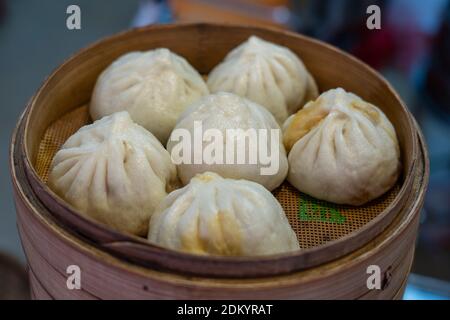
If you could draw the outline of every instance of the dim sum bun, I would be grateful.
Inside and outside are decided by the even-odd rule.
[[[209,171],[217,173],[225,178],[250,180],[261,184],[271,191],[279,186],[286,177],[288,169],[287,156],[283,145],[281,129],[273,117],[266,109],[255,103],[231,93],[221,93],[207,96],[190,106],[178,121],[166,148],[173,156],[184,152],[177,151],[178,147],[187,141],[178,141],[174,133],[184,130],[189,133],[191,148],[187,151],[189,160],[177,164],[178,174],[184,185],[188,184],[191,178],[197,174]],[[224,139],[211,139],[212,141],[201,141],[200,147],[195,143],[195,123],[201,124],[204,136],[210,130],[218,131]],[[205,158],[199,163],[195,163],[195,155],[205,155],[212,144],[220,145],[220,154],[222,162],[207,162]],[[245,143],[245,161],[239,163],[237,157],[241,150],[239,142]],[[231,163],[226,161],[227,157],[231,154],[228,150],[234,150],[235,161]],[[251,135],[248,133],[254,133],[258,138],[257,143],[250,143],[248,139]],[[260,130],[267,134],[266,138],[260,138],[259,134]],[[265,153],[270,161],[262,160],[261,153]],[[232,137],[226,135],[236,129],[236,135]],[[256,155],[256,161],[251,161],[250,154]],[[276,137],[271,135],[276,132]],[[264,146],[266,151],[262,152]]]
[[[148,221],[155,208],[176,183],[176,169],[172,162],[168,153],[157,139],[149,132],[133,122],[127,112],[118,112],[79,129],[75,134],[71,136],[57,153],[52,162],[48,182],[51,189],[84,215],[92,218],[117,230],[141,236],[145,236],[148,231]]]
[[[120,57],[103,72],[98,79],[94,90],[90,106],[91,117],[95,120],[119,111],[128,111],[134,121],[151,132],[165,145],[170,134],[179,116],[187,106],[201,97],[208,94],[208,88],[200,75],[184,58],[166,49],[162,48],[144,52],[133,52]]]
[[[207,83],[211,93],[222,91],[231,92],[258,103],[269,110],[281,125],[288,116],[294,113],[301,108],[309,101],[315,99],[318,95],[317,86],[313,78],[297,55],[287,48],[261,39],[253,36],[230,52],[225,58],[223,62],[213,69],[208,78]]]
[[[342,89],[335,89],[324,93],[315,101],[309,103],[285,124],[284,141],[286,148],[289,152],[289,168],[288,181],[299,190],[316,198],[340,204],[362,205],[380,196],[387,191],[396,183],[401,167],[399,145],[394,127],[382,111],[377,107],[363,100],[359,97]]]
[[[204,173],[193,178],[188,186],[173,192],[163,201],[151,218],[148,236],[148,240],[153,243],[171,249],[203,255],[244,256],[257,256],[289,252],[299,249],[299,244],[281,206],[271,193],[259,184],[243,180],[224,179],[214,173]]]

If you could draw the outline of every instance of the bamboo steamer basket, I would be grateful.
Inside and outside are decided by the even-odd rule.
[[[11,151],[11,165],[19,231],[28,262],[32,297],[42,299],[77,298],[93,299],[124,298],[225,298],[229,299],[262,298],[368,298],[396,298],[401,297],[412,262],[420,212],[428,180],[428,165],[427,154],[414,119],[390,85],[365,64],[329,45],[289,32],[276,29],[201,23],[151,27],[132,30],[103,40],[76,54],[55,71],[31,100],[20,120],[13,136]],[[363,207],[354,208],[315,202],[286,184],[275,192],[297,234],[303,250],[278,256],[242,258],[196,256],[164,249],[134,236],[119,233],[84,217],[52,192],[45,183],[51,156],[67,137],[88,121],[86,107],[98,76],[115,58],[129,51],[166,47],[185,57],[201,74],[206,74],[234,47],[251,35],[257,35],[286,46],[299,54],[317,81],[321,91],[340,86],[379,106],[395,126],[400,143],[403,168],[402,177],[394,188],[379,199]],[[299,220],[299,208],[304,205],[308,215],[319,207],[319,213],[342,212],[345,219],[335,224],[329,221]],[[383,290],[368,291],[366,268],[370,265],[379,265],[383,273]],[[75,264],[82,269],[82,290],[68,290],[66,286],[66,267]]]

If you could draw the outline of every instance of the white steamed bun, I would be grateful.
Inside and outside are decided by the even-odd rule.
[[[289,223],[281,206],[271,193],[259,184],[243,180],[224,179],[213,173],[204,173],[193,178],[189,185],[173,192],[165,199],[155,212],[151,219],[148,236],[149,241],[155,244],[172,249],[202,255],[245,256],[258,256],[283,253],[298,250],[299,246],[296,236]]]
[[[284,141],[286,148],[289,152],[289,170],[288,181],[299,190],[316,198],[340,204],[362,205],[380,196],[391,188],[398,178],[401,167],[399,145],[394,127],[380,109],[357,96],[342,89],[335,89],[324,93],[315,101],[309,103],[293,117],[289,119],[284,131]]]
[[[110,65],[98,78],[93,94],[90,106],[91,117],[95,120],[119,111],[128,111],[133,120],[151,132],[165,145],[178,117],[186,107],[203,96],[208,94],[208,88],[200,75],[184,58],[164,48],[143,52],[132,52],[122,56]]]
[[[288,169],[287,156],[283,145],[281,129],[273,117],[267,110],[255,103],[231,93],[218,93],[203,98],[190,106],[180,118],[168,143],[167,148],[172,155],[185,154],[177,149],[182,145],[174,134],[180,130],[186,130],[190,133],[192,147],[188,150],[190,162],[177,163],[178,174],[183,184],[187,184],[196,174],[209,171],[217,173],[225,178],[250,180],[261,184],[271,191],[279,186],[286,177]],[[202,161],[202,163],[194,163],[195,155],[200,153],[205,154],[207,149],[213,142],[201,142],[200,150],[195,150],[195,123],[200,123],[204,134],[210,129],[217,131],[224,137],[222,141],[213,141],[222,146],[223,154],[223,162],[219,164]],[[239,142],[247,142],[245,146],[245,161],[239,164],[236,157],[233,164],[226,163],[227,150],[234,150],[235,157],[238,153]],[[250,130],[256,133],[260,130],[267,133],[267,139],[259,139],[257,143],[250,144],[244,135]],[[267,154],[271,159],[269,165],[269,160],[261,158],[259,154],[263,145],[267,148]],[[242,129],[234,138],[227,138],[228,129]],[[278,139],[271,139],[272,130],[278,134]],[[257,161],[251,162],[250,154],[257,155]]]
[[[148,221],[155,208],[176,183],[176,168],[172,163],[169,154],[155,137],[146,130],[133,122],[127,112],[118,112],[79,129],[75,134],[71,136],[57,153],[53,160],[49,176],[49,187],[83,214],[109,226],[117,230],[143,236],[148,232]]]
[[[215,67],[209,75],[207,83],[211,93],[222,91],[231,92],[260,104],[269,110],[280,124],[289,116],[304,106],[309,101],[315,99],[318,95],[318,89],[315,81],[299,57],[287,48],[261,39],[253,35],[246,41],[231,51],[219,65]]]

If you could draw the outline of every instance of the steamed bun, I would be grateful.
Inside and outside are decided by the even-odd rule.
[[[391,188],[398,179],[401,165],[399,146],[394,127],[382,111],[377,107],[363,100],[359,97],[342,89],[335,89],[324,93],[315,101],[308,104],[286,123],[284,133],[284,141],[286,148],[289,152],[289,170],[288,181],[299,190],[316,198],[340,204],[362,205],[380,196]]]
[[[208,78],[207,83],[212,94],[221,91],[231,92],[258,103],[269,110],[281,125],[288,116],[294,113],[309,101],[315,99],[318,95],[317,86],[313,78],[297,55],[287,48],[261,39],[253,36],[230,52],[225,58],[223,62],[213,69]]]
[[[257,256],[283,253],[300,249],[296,236],[289,223],[281,206],[271,193],[259,184],[243,180],[224,179],[213,173],[204,173],[193,178],[189,185],[173,192],[163,201],[151,218],[148,236],[148,240],[153,243],[171,249],[204,255],[245,256]]]
[[[209,171],[217,173],[225,178],[242,179],[258,182],[271,191],[281,185],[287,175],[288,165],[286,153],[283,145],[281,129],[273,117],[266,109],[255,103],[230,93],[218,93],[203,98],[190,106],[180,118],[168,143],[167,149],[171,154],[173,159],[174,155],[185,152],[178,151],[176,146],[187,142],[178,140],[174,133],[184,130],[189,132],[191,147],[187,152],[190,163],[182,162],[177,165],[178,174],[184,185],[188,184],[191,178],[197,174]],[[207,149],[214,143],[219,144],[222,150],[221,154],[223,163],[209,163],[204,160],[199,163],[194,162],[195,156],[202,152],[201,156],[205,154]],[[195,123],[201,124],[204,136],[208,130],[218,131],[224,139],[209,142],[201,141],[200,150],[196,150],[195,140]],[[257,133],[261,130],[268,134],[266,139],[258,139],[258,143],[251,144],[245,135],[249,130]],[[241,163],[237,162],[238,147],[240,142],[245,142],[245,162]],[[235,159],[233,163],[226,163],[227,150],[234,150]],[[271,160],[269,164],[263,161],[261,156],[263,144],[267,151],[267,155]],[[227,137],[227,133],[231,130],[240,130],[235,137]],[[250,154],[257,155],[256,161],[250,162]],[[277,137],[272,138],[271,132],[277,133]]]
[[[48,182],[51,189],[83,214],[92,218],[117,230],[143,236],[148,232],[148,221],[155,208],[177,182],[176,169],[172,162],[168,153],[157,139],[149,132],[133,122],[127,112],[118,112],[79,129],[75,134],[71,136],[57,153],[52,162]]]
[[[209,93],[206,84],[198,72],[182,57],[164,48],[143,52],[133,52],[122,56],[110,65],[98,78],[93,94],[90,106],[91,117],[95,120],[119,111],[128,111],[133,120],[151,132],[159,139],[161,143],[165,144],[179,116],[188,105]]]

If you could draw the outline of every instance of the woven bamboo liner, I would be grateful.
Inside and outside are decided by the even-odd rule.
[[[279,201],[284,209],[290,223],[296,234],[302,248],[313,248],[341,238],[348,235],[364,226],[384,211],[395,198],[400,189],[399,182],[384,195],[366,205],[358,207],[338,205],[315,199],[305,194],[299,192],[286,181],[281,187],[274,191],[274,195]],[[81,127],[91,122],[87,106],[82,106],[68,113],[50,125],[47,129],[39,146],[36,164],[36,171],[43,181],[47,182],[51,162],[55,154],[66,140]]]

